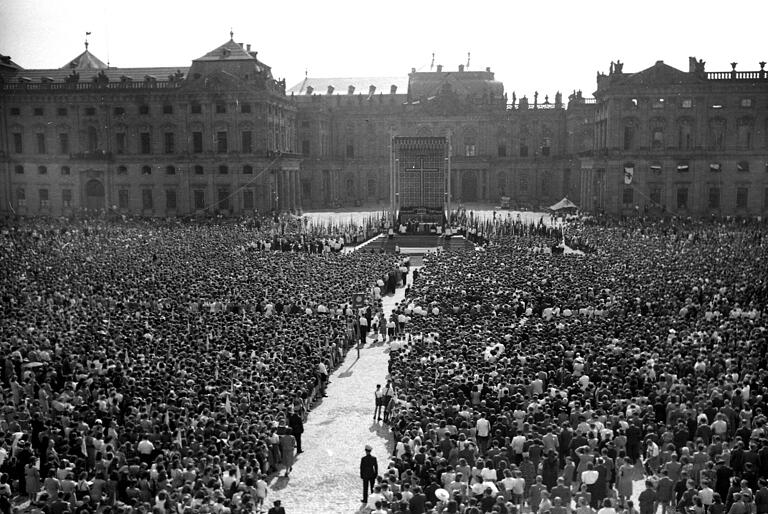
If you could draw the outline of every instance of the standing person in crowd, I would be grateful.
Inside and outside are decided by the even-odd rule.
[[[374,420],[380,421],[382,418],[382,414],[384,407],[384,392],[381,388],[381,384],[377,384],[376,389],[374,393],[375,407],[373,417]]]
[[[289,409],[288,421],[288,425],[295,440],[296,448],[296,455],[303,453],[302,442],[302,435],[304,431],[304,423],[301,415],[297,413],[295,408],[292,404]]]

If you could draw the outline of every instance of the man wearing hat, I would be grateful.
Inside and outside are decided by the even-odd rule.
[[[365,445],[365,456],[361,457],[360,468],[360,476],[363,481],[363,495],[362,502],[367,504],[369,492],[373,492],[375,481],[378,474],[378,463],[376,457],[371,455],[372,449],[371,445]]]
[[[268,514],[285,514],[285,510],[281,505],[281,500],[275,500],[274,502],[274,506],[269,509]]]

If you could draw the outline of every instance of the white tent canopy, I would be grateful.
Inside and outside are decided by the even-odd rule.
[[[549,210],[558,211],[568,209],[578,209],[578,206],[571,201],[566,197],[561,200],[555,204],[549,207]]]

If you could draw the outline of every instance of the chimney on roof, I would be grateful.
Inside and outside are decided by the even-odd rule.
[[[411,72],[411,73],[415,73],[416,72],[416,68],[414,67],[412,67]]]
[[[355,90],[355,86],[353,85],[349,85],[348,88],[348,94],[350,95],[354,94]]]
[[[311,96],[314,90],[313,85],[312,87],[311,85],[306,87],[306,94]]]
[[[238,43],[241,47],[243,50],[245,47],[244,43]]]
[[[466,67],[462,64],[461,63],[458,67],[458,71],[460,72],[464,72],[465,68]]]
[[[443,66],[441,65],[437,65],[437,72],[439,73],[443,72],[442,71]]]
[[[251,45],[250,43],[246,45],[246,51],[249,52],[251,51]]]
[[[374,85],[370,85],[369,88],[369,95],[373,95],[374,94],[376,90],[376,86]]]
[[[486,67],[486,72],[490,73],[491,71],[491,67]]]
[[[332,95],[335,89],[333,85],[328,85],[327,88],[327,93],[328,95]]]
[[[390,94],[396,94],[397,90],[397,85],[391,85],[390,90]]]

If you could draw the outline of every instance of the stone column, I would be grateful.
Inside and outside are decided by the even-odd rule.
[[[293,170],[292,173],[293,181],[292,179],[293,189],[293,193],[292,197],[293,199],[294,209],[298,210],[300,206],[299,197],[300,199],[299,192],[300,185],[299,176],[299,170]]]

